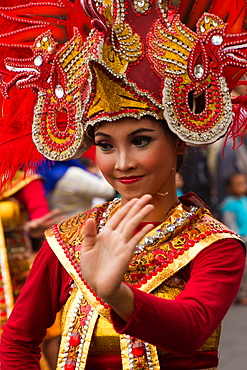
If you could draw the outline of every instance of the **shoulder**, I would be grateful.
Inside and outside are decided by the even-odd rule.
[[[200,207],[197,212],[195,216],[191,219],[189,228],[188,233],[192,235],[192,239],[197,242],[201,243],[208,248],[210,246],[216,242],[227,240],[232,240],[236,239],[238,244],[243,242],[240,236],[230,229],[224,224],[215,218],[213,216],[206,208]]]
[[[243,271],[245,267],[246,248],[244,244],[241,240],[226,238],[222,238],[211,244],[205,249],[200,252],[192,262],[192,270],[196,269],[198,271],[211,271],[212,274],[217,274],[224,271],[228,274],[236,270]]]
[[[222,203],[220,208],[222,209],[220,210],[224,210],[229,208],[234,207],[239,203],[237,199],[235,197],[231,196],[227,196]]]

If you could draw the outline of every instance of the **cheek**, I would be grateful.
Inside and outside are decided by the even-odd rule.
[[[103,153],[101,151],[99,148],[97,148],[96,153],[96,159],[97,165],[102,174],[106,177],[112,170],[113,162],[111,156]]]
[[[155,150],[149,153],[149,155],[145,157],[145,161],[142,159],[145,166],[154,170],[166,170],[164,169],[170,170],[170,166],[171,168],[174,164],[174,162],[176,159],[176,155],[174,151],[174,148],[171,148],[170,145],[165,145],[167,146],[161,145],[163,146],[160,146]]]
[[[141,158],[142,165],[147,169],[150,169],[152,172],[159,168],[160,168],[161,160],[160,158],[156,158],[151,155],[149,157],[145,158]]]

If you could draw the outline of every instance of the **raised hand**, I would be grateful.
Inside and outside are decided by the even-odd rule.
[[[123,291],[131,288],[122,285],[123,277],[136,245],[147,232],[151,230],[153,225],[149,224],[145,226],[136,234],[133,233],[137,227],[153,209],[153,205],[147,203],[153,198],[147,194],[138,199],[136,197],[124,205],[121,209],[117,211],[107,223],[104,229],[101,233],[97,234],[95,221],[89,218],[85,224],[84,239],[81,248],[81,270],[84,278],[91,287],[98,295],[101,299],[114,306]]]

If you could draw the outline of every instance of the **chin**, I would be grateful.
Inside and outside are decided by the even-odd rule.
[[[123,199],[127,201],[129,201],[134,198],[140,198],[145,194],[151,194],[148,192],[128,192],[128,193],[123,192],[121,193],[120,194],[122,198]]]

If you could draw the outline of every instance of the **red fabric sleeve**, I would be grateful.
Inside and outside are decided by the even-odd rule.
[[[42,216],[43,216],[49,212],[49,208],[46,197],[44,188],[43,183],[40,179],[36,179],[31,182],[25,186],[19,191],[15,194],[16,199],[17,199],[24,205],[27,210],[29,217],[30,220],[38,218]]]
[[[111,313],[113,325],[118,333],[124,333],[148,342],[169,352],[183,356],[189,356],[194,354],[205,342],[220,323],[231,305],[238,291],[245,265],[245,252],[242,244],[234,239],[228,239],[217,242],[200,252],[190,265],[184,268],[180,275],[188,280],[185,288],[181,294],[174,300],[167,300],[150,295],[132,287],[135,297],[135,310],[130,319],[126,324],[112,309]]]
[[[37,255],[30,273],[25,285],[4,328],[2,336],[0,349],[1,367],[2,370],[36,370],[40,369],[40,345],[46,334],[46,329],[54,323],[56,314],[62,307],[68,298],[71,278],[65,270],[46,241]]]

